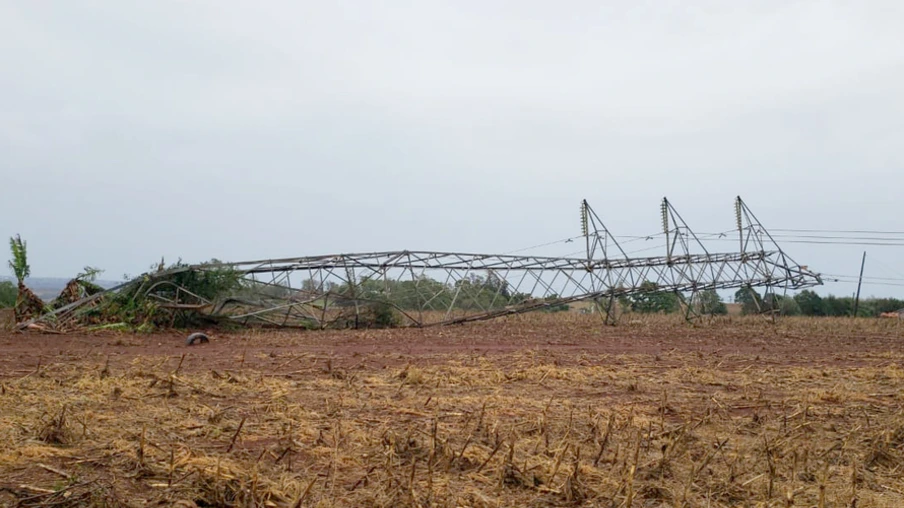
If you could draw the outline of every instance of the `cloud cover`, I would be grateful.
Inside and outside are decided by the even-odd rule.
[[[904,35],[904,10],[898,2],[523,2],[288,2],[192,1],[72,3],[47,1],[0,4],[0,168],[4,190],[0,208],[0,235],[22,234],[30,243],[34,274],[65,277],[89,263],[108,269],[107,278],[143,271],[163,254],[168,260],[245,259],[366,250],[421,249],[502,252],[579,234],[578,202],[586,197],[615,234],[649,234],[659,227],[658,200],[666,194],[692,226],[701,231],[723,231],[733,227],[732,199],[740,193],[768,227],[903,230],[899,203],[904,181]],[[862,247],[786,245],[797,260],[827,273],[855,273]],[[872,275],[901,276],[900,248],[874,248],[888,269]],[[563,254],[575,249],[571,244],[546,247],[536,253]],[[898,293],[893,287],[874,286],[865,293]],[[848,294],[849,286],[826,288]]]

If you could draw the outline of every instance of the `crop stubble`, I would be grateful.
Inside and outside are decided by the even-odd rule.
[[[898,321],[795,318],[773,325],[756,318],[727,318],[692,327],[668,316],[626,320],[618,327],[604,327],[591,316],[559,314],[519,316],[496,322],[444,328],[315,332],[249,332],[215,335],[211,345],[185,347],[183,334],[54,336],[27,334],[0,334],[0,506],[168,505],[301,506],[899,506],[904,505],[904,358]]]

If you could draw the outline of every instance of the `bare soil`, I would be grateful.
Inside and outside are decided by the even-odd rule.
[[[786,319],[774,324],[758,318],[731,317],[691,326],[671,317],[626,318],[618,327],[604,327],[595,317],[566,314],[518,316],[492,322],[429,329],[211,332],[211,344],[186,346],[187,331],[142,335],[119,333],[54,335],[0,332],[0,506],[263,506],[904,506],[904,325],[893,320]]]
[[[283,360],[301,354],[329,357],[339,367],[366,363],[377,368],[414,362],[443,363],[451,355],[504,355],[526,350],[542,351],[556,356],[564,366],[590,355],[605,363],[610,355],[659,355],[676,352],[712,355],[744,363],[756,357],[761,364],[792,365],[867,365],[869,358],[881,359],[885,353],[899,353],[904,347],[904,324],[894,321],[868,321],[858,329],[856,321],[818,332],[809,327],[818,320],[786,320],[775,325],[765,320],[734,319],[692,326],[670,319],[631,320],[614,327],[602,326],[597,319],[569,316],[560,322],[513,318],[448,327],[333,331],[258,330],[235,332],[208,331],[213,340],[208,344],[187,346],[184,339],[194,330],[144,334],[110,333],[72,334],[0,333],[0,377],[15,376],[43,364],[63,361],[104,362],[109,358],[112,365],[117,366],[143,356],[186,356],[182,371],[235,367],[238,360],[244,359],[243,367],[265,370],[271,373],[287,373],[296,369]]]

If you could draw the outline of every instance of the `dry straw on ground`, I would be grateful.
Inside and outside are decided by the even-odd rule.
[[[675,322],[644,320],[597,333],[598,322],[562,316],[516,319],[500,325],[465,327],[458,334],[494,333],[519,347],[489,353],[469,348],[420,354],[309,352],[288,334],[255,336],[271,353],[231,351],[213,368],[200,368],[194,357],[206,354],[202,347],[176,355],[136,355],[126,362],[52,358],[28,372],[0,378],[0,506],[604,506],[608,507],[831,506],[904,506],[904,366],[898,325],[835,320],[797,320],[773,327],[751,320],[711,323],[695,330]],[[652,346],[600,353],[593,343],[634,337]],[[719,348],[704,346],[721,334],[734,337]],[[794,359],[783,353],[791,342],[802,352]],[[154,341],[155,337],[128,337],[119,340]]]

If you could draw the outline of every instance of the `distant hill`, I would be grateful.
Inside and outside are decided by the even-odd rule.
[[[43,300],[50,300],[57,297],[70,279],[49,277],[30,277],[26,279],[26,285],[30,288]],[[111,288],[121,283],[121,282],[102,280],[98,280],[94,283],[105,288]],[[7,281],[16,282],[15,278],[7,276],[0,276],[0,281]]]

